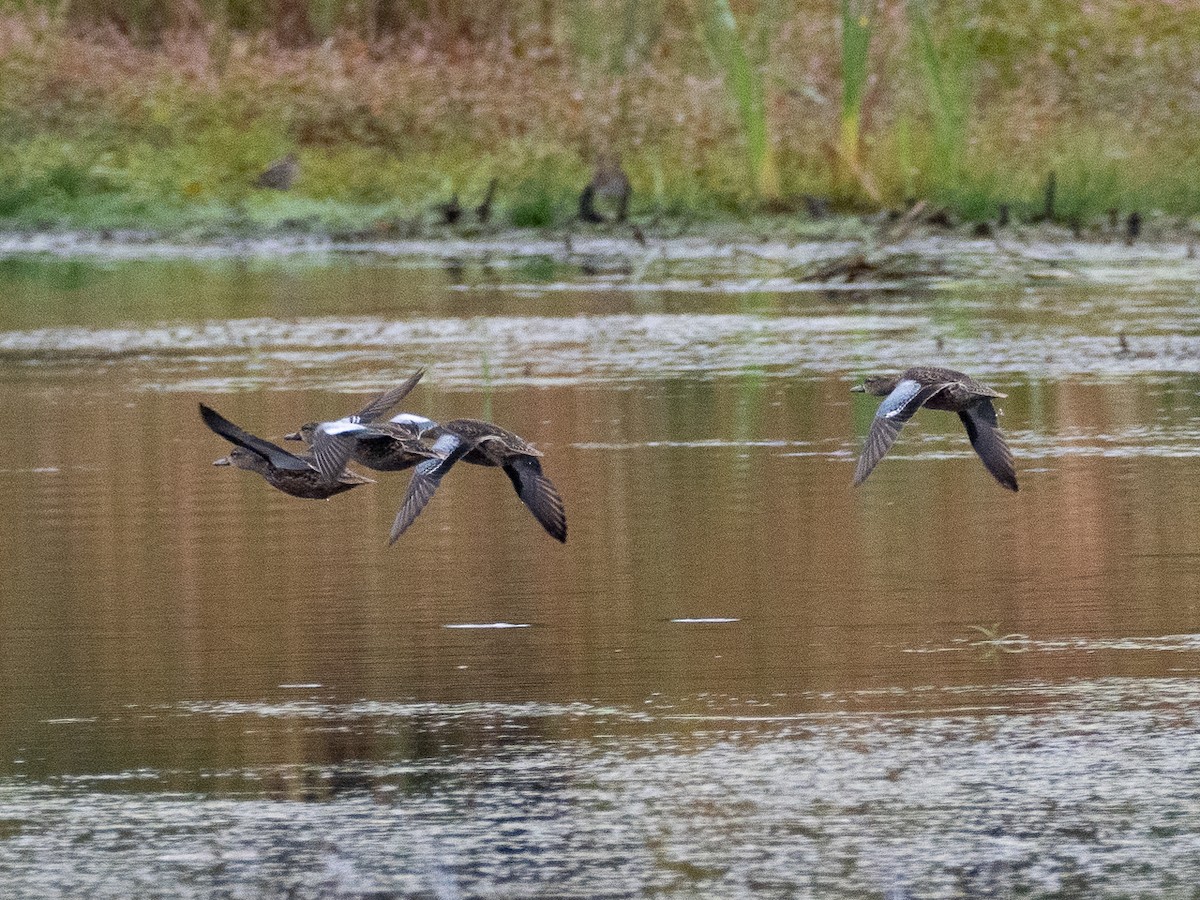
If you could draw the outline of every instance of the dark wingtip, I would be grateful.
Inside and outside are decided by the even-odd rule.
[[[425,373],[425,369],[423,366],[417,368],[402,384],[407,385],[407,390],[405,393],[412,390],[423,377]]]
[[[225,436],[223,429],[227,420],[213,409],[203,403],[198,403],[199,411],[203,421],[212,430],[223,437]]]
[[[856,465],[856,469],[852,477],[852,487],[856,488],[866,481],[869,476],[873,471],[874,465],[864,469],[863,458],[861,455]],[[866,447],[863,452],[866,453]]]
[[[994,471],[988,469],[998,483],[1007,490],[1014,492],[1018,492],[1019,488],[1015,472],[1011,470],[1005,471]]]
[[[394,546],[407,529],[410,523],[406,524],[401,527],[399,522],[394,523],[390,532],[387,544],[389,547]]]

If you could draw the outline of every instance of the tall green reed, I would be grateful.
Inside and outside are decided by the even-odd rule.
[[[779,171],[769,130],[765,81],[763,75],[774,15],[765,16],[760,24],[759,41],[745,41],[728,0],[701,0],[702,23],[705,42],[713,59],[722,72],[727,91],[736,108],[746,145],[749,174],[759,196],[767,201],[780,197]],[[767,2],[764,7],[769,11],[775,10],[775,2]],[[747,47],[756,47],[759,53],[752,53]]]
[[[842,166],[857,182],[863,183],[862,146],[862,115],[868,84],[868,64],[876,0],[841,0],[841,57],[842,97],[840,123],[837,151]]]
[[[940,22],[935,24],[931,0],[910,0],[907,6],[913,43],[922,77],[931,129],[930,155],[926,169],[927,182],[932,189],[943,193],[956,191],[963,179],[969,122],[975,83],[976,56],[965,11],[961,3],[954,2],[944,5]]]

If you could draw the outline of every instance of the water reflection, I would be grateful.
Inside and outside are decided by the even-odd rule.
[[[256,883],[262,896],[638,895],[829,896],[1151,891],[1200,876],[1188,848],[1200,826],[1196,749],[1200,546],[1192,528],[1200,502],[1193,458],[1200,448],[1200,385],[1173,331],[1195,317],[1185,294],[1160,292],[1138,312],[1154,357],[1118,359],[1100,325],[1071,306],[1109,311],[1118,301],[1071,286],[1007,293],[843,299],[586,291],[517,298],[491,269],[484,289],[474,263],[418,271],[342,264],[281,274],[264,263],[225,263],[197,281],[195,306],[182,316],[161,299],[177,265],[56,276],[9,265],[0,277],[25,286],[0,332],[0,469],[0,687],[0,873],[31,897],[87,882],[101,898],[168,883],[172,896],[215,896]],[[535,442],[567,505],[572,537],[565,547],[547,538],[496,473],[457,466],[415,526],[390,550],[385,537],[408,480],[403,473],[326,502],[295,501],[247,474],[210,467],[227,446],[201,426],[195,403],[219,393],[222,413],[273,439],[307,419],[338,414],[422,363],[430,368],[410,407],[438,418],[489,417]],[[1009,396],[1001,423],[1016,453],[1023,491],[1009,497],[980,468],[953,417],[919,416],[861,490],[849,489],[853,460],[875,405],[853,403],[851,375],[932,347],[931,320],[952,350]],[[81,308],[78,285],[112,302]],[[1088,376],[1062,373],[1104,359]]]
[[[323,504],[278,496],[258,480],[208,465],[223,446],[199,427],[191,395],[141,394],[132,403],[103,377],[91,379],[92,399],[77,403],[57,378],[39,389],[62,394],[34,433],[23,432],[25,402],[5,408],[3,433],[23,438],[7,447],[0,538],[11,693],[46,715],[79,715],[194,688],[200,696],[256,697],[284,682],[332,685],[349,697],[380,692],[443,700],[601,697],[630,702],[656,691],[687,693],[717,684],[760,696],[823,684],[842,690],[879,678],[902,684],[977,679],[971,666],[940,661],[933,672],[895,650],[968,635],[969,626],[994,623],[1041,639],[1184,634],[1196,625],[1190,595],[1200,558],[1190,530],[1178,528],[1200,504],[1200,484],[1187,476],[1189,460],[1151,453],[1108,456],[1066,452],[1049,437],[1066,428],[1117,435],[1164,405],[1149,389],[1039,384],[1045,413],[1012,432],[1027,489],[1013,499],[996,493],[953,424],[926,417],[880,468],[878,481],[854,492],[846,486],[865,412],[851,405],[842,380],[784,381],[762,387],[722,381],[662,380],[627,389],[496,390],[491,399],[494,418],[536,439],[572,515],[572,543],[557,548],[538,530],[504,480],[457,468],[419,522],[390,553],[384,539],[407,480],[402,474]],[[344,397],[280,391],[223,397],[229,416],[276,435],[295,425],[299,411],[343,408]],[[479,414],[481,397],[430,386],[414,397],[420,408],[447,417]],[[671,618],[739,618],[733,631],[695,632],[665,627]],[[1097,659],[1101,671],[1168,671],[1159,653],[1137,660]],[[1010,662],[1008,675],[1044,674],[1072,664],[1053,656]],[[531,630],[453,630],[445,624],[533,623]],[[1027,390],[1012,390],[1007,421],[1028,409]]]

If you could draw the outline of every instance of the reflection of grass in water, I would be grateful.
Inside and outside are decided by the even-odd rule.
[[[734,413],[734,442],[743,445],[758,438],[764,403],[766,382],[765,373],[761,366],[748,366],[743,368],[737,379]],[[743,452],[737,452],[735,456],[735,467],[740,473],[749,470],[750,456]]]
[[[734,440],[740,444],[757,438],[764,397],[765,373],[761,366],[744,366],[738,376],[734,418]],[[775,296],[769,293],[748,291],[739,295],[738,308],[742,314],[770,316],[774,308]],[[747,328],[738,335],[739,343],[748,345],[758,339],[754,328]],[[747,462],[742,460],[735,464],[741,470],[747,469]]]
[[[50,259],[26,256],[11,256],[0,260],[0,293],[7,293],[2,288],[9,284],[18,289],[15,296],[9,295],[9,304],[24,295],[34,283],[53,292],[76,292],[86,289],[111,269],[111,265],[87,259],[68,258],[64,259],[56,258]]]
[[[535,282],[552,282],[562,276],[565,267],[561,265],[552,257],[544,255],[540,255],[518,259],[517,268],[522,278]]]
[[[935,336],[942,339],[944,343],[951,343],[951,353],[953,338],[974,339],[979,336],[980,330],[977,313],[967,305],[959,302],[954,298],[938,292],[931,292],[928,297],[927,308],[932,327],[928,333],[920,336],[926,338]]]
[[[493,376],[489,353],[488,339],[485,323],[481,319],[476,326],[480,343],[480,368],[481,390],[483,397],[483,409],[480,417],[486,421],[491,421],[493,414],[493,402],[494,385]]]

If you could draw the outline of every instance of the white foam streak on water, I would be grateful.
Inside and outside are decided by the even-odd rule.
[[[710,344],[733,338],[745,340],[867,331],[897,331],[921,325],[921,318],[830,315],[766,317],[740,314],[624,314],[595,316],[533,317],[428,318],[399,321],[374,318],[348,319],[311,318],[288,322],[272,319],[224,320],[212,323],[167,325],[139,329],[117,328],[62,328],[0,333],[0,352],[37,354],[41,352],[94,353],[101,355],[216,352],[230,349],[245,350],[323,349],[457,345],[464,341],[476,345],[593,343],[601,346],[637,340],[652,344]]]
[[[951,645],[932,645],[913,648],[901,648],[904,653],[922,653],[988,651],[1011,653],[1037,652],[1059,654],[1071,652],[1084,653],[1119,652],[1150,652],[1193,653],[1200,652],[1200,633],[1156,636],[1136,636],[1102,639],[1083,637],[1053,638],[1036,638],[1026,635],[1002,635],[994,638],[974,639],[962,639]]]
[[[643,314],[409,319],[255,319],[131,328],[66,328],[0,332],[0,355],[50,369],[100,361],[126,367],[145,389],[216,392],[253,388],[317,387],[366,392],[377,389],[380,365],[401,367],[397,359],[422,361],[437,381],[450,386],[580,384],[685,374],[703,377],[743,374],[750,369],[783,376],[847,373],[907,368],[913,359],[944,359],[1001,387],[1035,377],[1066,378],[1090,384],[1200,372],[1200,342],[1163,333],[1132,338],[1133,353],[1120,354],[1115,337],[1072,333],[1063,326],[1048,325],[1036,331],[997,330],[943,340],[936,320],[925,315],[895,312],[858,314]],[[370,369],[370,378],[348,375],[355,370]],[[1163,321],[1161,327],[1191,327]],[[227,374],[208,374],[217,365]]]
[[[649,233],[650,247],[643,247],[629,235],[572,235],[570,253],[562,238],[531,236],[526,230],[460,238],[440,234],[436,239],[342,240],[300,235],[265,238],[175,242],[129,231],[107,240],[92,233],[0,233],[0,255],[46,255],[116,260],[262,258],[271,259],[290,256],[321,261],[323,253],[350,259],[413,261],[427,265],[430,259],[483,259],[493,266],[503,266],[507,258],[552,257],[567,259],[686,260],[701,262],[708,268],[723,260],[767,262],[792,265],[839,258],[868,247],[862,239],[878,238],[877,228],[846,218],[820,233],[752,238],[696,235],[665,238]],[[1116,275],[1140,274],[1143,282],[1157,281],[1170,272],[1196,277],[1200,264],[1188,258],[1187,242],[1144,240],[1130,247],[1122,243],[1086,242],[1072,239],[1067,231],[1014,228],[999,239],[969,239],[953,234],[918,234],[880,247],[883,253],[934,260],[951,259],[980,268],[1004,269],[1018,263],[1039,265],[1035,272],[1054,272],[1058,277],[1090,277],[1107,280]]]

